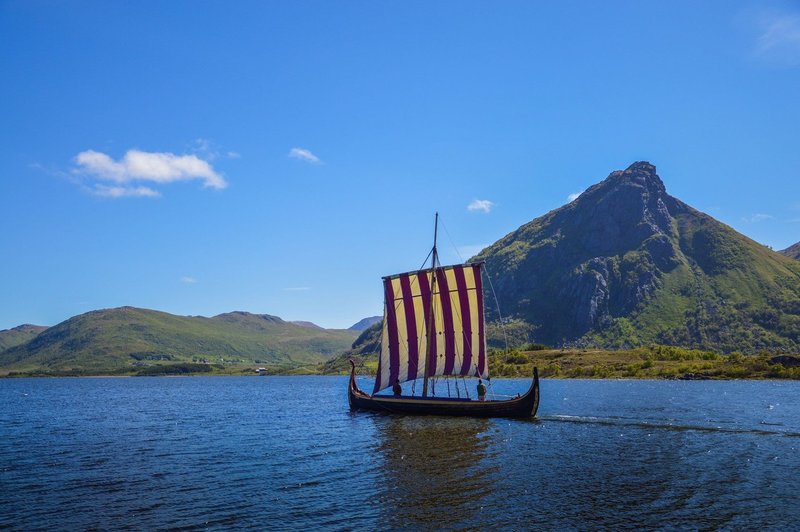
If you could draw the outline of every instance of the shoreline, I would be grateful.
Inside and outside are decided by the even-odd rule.
[[[495,378],[530,378],[534,367],[538,367],[540,377],[544,379],[723,380],[800,380],[800,356],[765,352],[752,355],[724,354],[665,346],[651,346],[642,348],[619,350],[583,349],[490,350],[489,374]],[[255,377],[296,376],[333,376],[350,374],[349,359],[353,358],[368,373],[374,375],[377,369],[376,355],[359,356],[344,354],[321,363],[294,367],[273,368],[267,372],[257,373],[259,365],[203,366],[183,363],[171,364],[155,364],[132,371],[127,368],[110,369],[106,371],[90,372],[76,367],[60,370],[35,368],[21,369],[7,369],[0,378],[77,377],[134,377],[155,376],[178,377],[215,376]]]

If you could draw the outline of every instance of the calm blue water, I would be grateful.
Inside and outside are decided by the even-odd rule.
[[[549,529],[623,528],[797,528],[800,520],[800,382],[642,381],[542,381],[541,417],[534,421],[396,417],[347,411],[345,377],[192,378],[0,379],[0,528],[20,529],[310,528],[337,529],[470,529],[490,527],[521,530],[540,526]],[[525,391],[527,380],[494,384],[497,394]]]

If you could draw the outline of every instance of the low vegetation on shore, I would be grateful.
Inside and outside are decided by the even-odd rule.
[[[728,355],[705,351],[658,345],[625,350],[573,349],[554,349],[538,344],[530,344],[519,349],[503,350],[490,350],[490,374],[494,377],[530,377],[534,366],[538,367],[541,378],[616,378],[663,379],[800,379],[800,357],[781,355],[765,352],[755,355],[745,355],[734,353]],[[324,364],[320,372],[326,374],[346,373],[350,370],[346,358],[339,357]],[[357,360],[360,373],[375,373],[378,364],[373,356]]]
[[[800,379],[800,358],[788,356],[778,356],[766,352],[756,355],[745,355],[734,353],[727,355],[712,352],[686,349],[669,346],[654,345],[635,349],[614,351],[589,349],[573,350],[549,349],[538,347],[532,350],[512,350],[505,354],[496,352],[490,364],[490,372],[496,376],[529,376],[534,366],[539,368],[540,376],[548,378],[629,378],[652,379]]]
[[[707,379],[800,379],[800,356],[778,355],[766,352],[755,355],[727,354],[657,345],[625,350],[575,349],[554,349],[538,344],[529,344],[521,348],[508,350],[490,349],[490,372],[493,377],[529,377],[537,366],[541,378],[676,379],[702,380]],[[210,364],[157,362],[147,366],[109,372],[76,369],[62,370],[40,370],[7,373],[7,377],[88,376],[108,375],[113,376],[206,375],[341,375],[349,373],[351,356],[356,362],[359,374],[374,374],[377,370],[377,360],[375,355],[360,356],[347,353],[320,364],[306,366],[235,364]]]

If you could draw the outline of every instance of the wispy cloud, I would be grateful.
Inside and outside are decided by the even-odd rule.
[[[150,187],[131,185],[136,182],[147,182],[160,185],[181,181],[200,180],[205,188],[224,189],[228,183],[208,162],[195,155],[177,155],[167,152],[146,152],[138,150],[129,150],[118,162],[105,153],[92,150],[80,152],[74,159],[77,166],[73,169],[73,174],[85,177],[90,180],[88,187],[92,193],[102,196],[114,198],[125,197],[159,197],[159,192]],[[102,181],[115,183],[113,186],[105,185]]]
[[[287,287],[282,290],[287,291],[296,292],[303,291],[308,291],[312,289],[309,287],[302,286],[300,287]]]
[[[189,276],[184,276],[180,278],[180,282],[184,284],[195,284],[197,283],[197,279],[193,277]]]
[[[767,214],[757,213],[748,217],[742,217],[742,221],[750,223],[756,223],[768,220],[774,219],[774,216]]]
[[[488,213],[492,210],[495,205],[496,204],[489,200],[483,200],[475,199],[467,206],[467,210],[473,212],[481,212]]]
[[[189,146],[189,151],[200,156],[200,158],[206,161],[213,161],[219,158],[228,159],[237,159],[241,157],[240,153],[233,151],[226,151],[222,152],[220,147],[212,140],[204,138],[197,138]]]
[[[293,158],[314,164],[318,164],[322,162],[317,156],[307,149],[295,147],[290,150],[287,157]]]
[[[567,197],[567,202],[570,203],[577,199],[584,191],[582,190],[577,192],[569,194]]]
[[[91,193],[97,196],[111,198],[134,197],[159,197],[162,195],[159,192],[151,188],[142,186],[134,187],[112,186],[96,183],[88,188]]]
[[[755,57],[773,63],[789,66],[800,66],[800,12],[771,12],[763,11],[755,17],[759,32],[753,53]]]

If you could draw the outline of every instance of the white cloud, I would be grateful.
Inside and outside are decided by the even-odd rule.
[[[308,291],[312,289],[309,287],[300,286],[302,287],[288,287],[284,288],[284,291]]]
[[[760,34],[757,39],[754,52],[755,56],[768,61],[789,66],[795,66],[800,65],[800,13],[789,13],[763,12],[757,18]]]
[[[569,194],[567,198],[567,202],[570,203],[572,202],[580,196],[584,191],[582,190],[577,192]]]
[[[113,182],[120,186],[139,181],[145,181],[162,185],[178,181],[201,180],[204,187],[222,189],[227,186],[227,182],[208,162],[193,155],[177,155],[166,152],[146,152],[138,150],[129,150],[122,159],[116,161],[106,154],[92,150],[88,150],[78,154],[75,158],[78,167],[74,169],[74,173],[96,179]],[[138,194],[120,194],[114,195],[113,190],[109,197],[118,197]],[[137,195],[159,195],[145,192]],[[146,187],[137,187],[142,193]],[[96,184],[95,188],[103,188]],[[109,189],[121,187],[105,187]],[[131,191],[131,186],[125,188]]]
[[[760,213],[757,213],[749,217],[742,217],[742,221],[750,223],[756,223],[768,220],[775,219],[772,215]]]
[[[305,161],[311,163],[318,164],[322,161],[308,149],[300,148],[295,147],[291,149],[288,154],[288,157],[297,159]]]
[[[476,212],[478,211],[486,213],[489,213],[496,204],[489,200],[480,200],[476,199],[471,202],[467,207],[468,211]]]
[[[184,284],[195,284],[197,283],[197,279],[193,277],[189,276],[184,276],[180,278],[180,282]]]
[[[162,195],[159,192],[148,187],[138,186],[140,187],[109,186],[101,184],[94,184],[94,186],[89,188],[90,192],[95,195],[102,197],[114,198],[129,197],[159,197]]]

